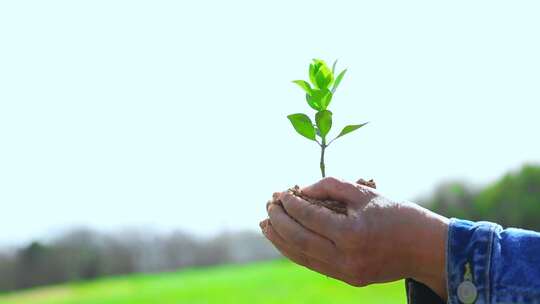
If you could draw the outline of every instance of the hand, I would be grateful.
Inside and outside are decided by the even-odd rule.
[[[445,264],[445,246],[449,220],[415,204],[391,201],[377,193],[374,189],[361,185],[349,183],[332,178],[326,178],[317,183],[300,190],[308,197],[334,200],[346,203],[348,215],[338,214],[328,209],[310,203],[288,192],[275,193],[272,202],[267,205],[269,218],[260,223],[264,234],[282,254],[301,265],[354,286],[365,286],[370,284],[393,281],[405,278],[413,278],[427,285],[442,297],[446,299]]]

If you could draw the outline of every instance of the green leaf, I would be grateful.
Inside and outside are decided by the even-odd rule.
[[[307,95],[306,98],[309,105],[316,111],[325,110],[329,104],[332,98],[332,93],[327,89],[321,90],[317,89],[313,89],[311,95]]]
[[[335,75],[335,71],[336,65],[338,61],[337,59],[336,59],[333,64],[332,67],[332,74]]]
[[[334,79],[332,72],[325,62],[325,61],[318,59],[313,59],[313,63],[310,66],[309,72],[310,76],[310,80],[315,88],[324,89],[328,88],[332,83]]]
[[[329,87],[332,83],[334,79],[331,71],[325,63],[323,63],[319,68],[315,76],[316,86],[320,89],[328,89]]]
[[[336,139],[347,134],[352,132],[364,126],[369,123],[362,123],[364,124],[354,125],[349,125],[345,126],[336,138]]]
[[[323,65],[326,65],[326,62],[324,60],[315,58],[314,57],[313,62],[314,64],[319,67]]]
[[[306,115],[301,113],[296,113],[298,114],[292,114],[287,116],[287,117],[290,121],[297,132],[301,135],[311,140],[315,141],[316,139],[316,132],[312,122],[310,118]]]
[[[317,111],[321,110],[320,98],[318,98],[316,94],[312,95],[306,94],[306,100],[309,106],[313,109]]]
[[[321,107],[321,109],[326,110],[331,101],[333,96],[332,92],[327,89],[321,91],[324,93],[320,101]]]
[[[327,110],[323,110],[318,112],[317,111],[315,118],[317,127],[319,131],[322,138],[325,138],[326,136],[329,132],[331,128],[332,124],[332,112]]]
[[[316,79],[315,77],[317,72],[319,68],[319,66],[314,63],[311,63],[309,67],[309,77],[311,82],[315,87],[316,85]]]
[[[296,84],[300,87],[308,94],[311,94],[312,92],[312,90],[311,85],[307,82],[303,80],[295,80],[292,82]]]
[[[332,93],[334,93],[337,88],[342,80],[347,70],[348,69],[345,69],[337,76],[332,89]]]

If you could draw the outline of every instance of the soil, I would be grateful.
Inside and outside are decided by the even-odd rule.
[[[293,186],[295,187],[289,189],[290,193],[307,201],[313,204],[327,208],[331,210],[336,213],[341,214],[347,215],[347,207],[345,203],[337,201],[329,200],[321,200],[309,197],[302,193],[298,185]],[[356,183],[362,185],[376,189],[376,184],[373,179],[367,181],[363,179],[359,179]],[[280,200],[276,203],[281,204]]]

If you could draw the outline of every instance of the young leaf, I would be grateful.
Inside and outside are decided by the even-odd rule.
[[[332,93],[327,89],[313,89],[311,95],[307,95],[306,97],[307,101],[310,106],[311,107],[317,111],[324,110],[326,110],[327,106],[328,106],[332,98]]]
[[[332,74],[335,75],[335,70],[338,60],[336,59],[333,64],[332,69]]]
[[[316,139],[316,135],[315,137],[316,132],[312,122],[310,118],[306,115],[301,113],[296,113],[298,114],[292,114],[287,116],[287,117],[290,121],[297,132],[301,135],[309,139],[315,141]]]
[[[312,90],[312,95],[306,94],[306,100],[309,106],[315,110],[317,111],[322,110],[321,104],[320,103],[320,99],[319,95],[316,95],[319,93],[314,93],[314,92],[319,90],[314,90],[313,92]]]
[[[332,92],[327,89],[321,91],[323,91],[323,94],[320,100],[321,108],[321,109],[326,110],[331,101],[333,96]]]
[[[312,90],[311,85],[307,82],[303,80],[295,80],[292,82],[296,84],[300,87],[308,94],[311,94],[312,92]]]
[[[345,74],[347,70],[347,69],[343,70],[336,78],[332,89],[332,92],[333,94],[339,85]]]
[[[327,110],[323,110],[318,112],[317,112],[315,117],[316,121],[316,124],[322,138],[325,138],[326,136],[329,132],[331,128],[332,124],[332,112]]]
[[[309,77],[312,84],[316,87],[316,74],[320,66],[315,63],[311,63],[309,67]]]
[[[332,83],[334,79],[331,71],[326,64],[323,63],[319,68],[315,76],[316,84],[319,89],[328,89],[329,87]]]
[[[310,66],[309,72],[310,76],[310,80],[315,88],[323,89],[327,89],[332,83],[334,79],[333,74],[329,67],[327,65],[325,61],[318,59],[313,59],[313,62]]]
[[[352,132],[366,125],[368,123],[362,123],[364,124],[354,125],[349,125],[345,126],[336,138],[336,139],[347,134]]]

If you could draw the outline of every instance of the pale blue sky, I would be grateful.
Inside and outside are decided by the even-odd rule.
[[[359,177],[375,177],[382,191],[395,198],[412,199],[430,192],[436,184],[449,179],[464,179],[480,186],[527,162],[540,162],[539,121],[540,82],[539,1],[69,1],[1,1],[0,12],[0,243],[15,243],[49,235],[70,227],[83,225],[103,230],[113,230],[128,226],[152,227],[163,230],[178,228],[201,234],[211,234],[223,229],[255,229],[264,212],[264,204],[272,192],[293,185],[313,182],[319,178],[317,146],[294,133],[285,116],[295,112],[312,112],[291,80],[305,77],[310,58],[317,57],[331,61],[339,57],[339,66],[350,69],[333,101],[335,126],[368,121],[372,124],[339,141],[328,150],[327,174],[353,180]]]

